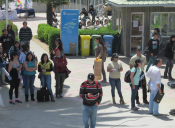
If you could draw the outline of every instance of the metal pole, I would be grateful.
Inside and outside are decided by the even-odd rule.
[[[77,8],[77,0],[75,1],[76,5],[76,10]]]
[[[26,10],[26,22],[27,20],[27,0],[25,0],[26,4],[25,2]]]
[[[69,0],[70,4],[69,2],[69,10],[71,6],[71,0]]]
[[[94,8],[95,6],[95,0],[94,1]]]
[[[100,0],[98,0],[98,13],[99,11]]]
[[[87,10],[89,10],[89,0],[88,1],[87,7],[88,6]]]
[[[8,21],[8,0],[6,0],[6,27],[7,29]]]
[[[102,17],[103,15],[103,0],[102,1]]]
[[[80,9],[79,10],[81,11],[81,0],[79,0],[79,7]]]

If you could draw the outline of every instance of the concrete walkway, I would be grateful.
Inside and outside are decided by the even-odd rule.
[[[9,85],[3,85],[0,89],[0,93],[3,99],[5,107],[0,107],[0,128],[83,128],[82,117],[82,99],[78,98],[80,84],[87,78],[87,74],[93,71],[92,67],[94,59],[93,57],[67,56],[68,60],[68,67],[72,72],[69,78],[65,81],[64,90],[64,99],[56,99],[56,103],[50,102],[43,103],[33,102],[29,101],[28,103],[25,102],[24,91],[20,86],[19,91],[19,97],[23,102],[22,104],[10,105],[8,102],[9,98],[8,93]],[[120,59],[123,63],[124,70],[122,73],[122,79],[121,77],[122,85],[122,91],[124,99],[127,104],[125,105],[120,105],[118,96],[116,90],[116,100],[118,104],[113,105],[111,101],[111,88],[109,83],[103,84],[103,89],[104,95],[101,103],[98,108],[97,124],[96,128],[104,128],[127,127],[134,128],[138,127],[147,128],[153,128],[157,127],[162,128],[167,128],[174,127],[175,125],[174,121],[175,117],[168,115],[169,111],[175,107],[175,91],[170,89],[165,85],[165,96],[163,100],[160,104],[160,112],[166,115],[159,117],[155,117],[148,114],[148,105],[142,104],[138,106],[142,109],[136,112],[130,111],[130,103],[131,90],[128,84],[125,83],[123,79],[125,73],[129,68],[128,64],[130,59],[125,57],[120,57]],[[47,52],[38,45],[35,42],[31,41],[31,49],[38,57],[40,60],[41,54]],[[40,82],[36,74],[35,87],[35,94],[40,86]],[[54,85],[55,85],[54,75],[52,72],[52,87],[54,93],[55,91]],[[139,91],[140,99],[141,104],[142,102],[142,90]],[[108,61],[109,63],[110,58],[107,58],[105,65],[106,68]],[[163,84],[167,83],[167,80],[162,79]],[[161,69],[163,74],[165,63]],[[175,76],[175,71],[173,68],[173,76]],[[107,72],[107,78],[110,76]],[[148,97],[149,99],[149,92]]]

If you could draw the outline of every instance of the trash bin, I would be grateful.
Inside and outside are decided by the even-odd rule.
[[[95,56],[95,48],[97,45],[96,41],[95,40],[96,37],[101,37],[101,35],[93,35],[91,36],[92,38],[92,55]]]
[[[80,39],[81,43],[80,42],[81,46],[81,55],[84,56],[89,56],[90,50],[90,42],[91,36],[89,35],[80,35],[81,41]]]
[[[111,35],[105,35],[103,36],[104,40],[104,43],[107,48],[108,54],[108,56],[112,56],[112,45],[114,37]]]

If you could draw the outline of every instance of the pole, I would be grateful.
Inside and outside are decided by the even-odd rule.
[[[6,0],[6,27],[7,29],[8,21],[8,0]]]
[[[100,0],[98,0],[98,11],[99,13],[99,8],[100,4],[100,2],[99,4]]]
[[[71,0],[69,0],[69,10],[71,6]]]
[[[76,3],[76,10],[77,8],[77,0],[75,1]]]
[[[102,17],[103,15],[103,0],[102,1]]]
[[[25,2],[26,10],[26,22],[27,20],[27,0],[25,0],[26,4]]]
[[[94,8],[95,6],[95,0],[94,1]]]
[[[79,0],[79,7],[80,9],[79,10],[81,11],[81,0]]]

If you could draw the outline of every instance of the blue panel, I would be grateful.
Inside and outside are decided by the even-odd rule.
[[[114,37],[111,35],[105,35],[103,36],[104,40],[104,44],[106,45],[109,57],[110,56],[112,56],[112,45]]]
[[[63,43],[64,51],[65,54],[70,54],[70,48],[69,50],[70,46],[69,48],[70,43],[76,43],[76,53],[78,56],[78,27],[79,21],[78,23],[79,19],[79,10],[62,10],[61,13],[61,39]]]

